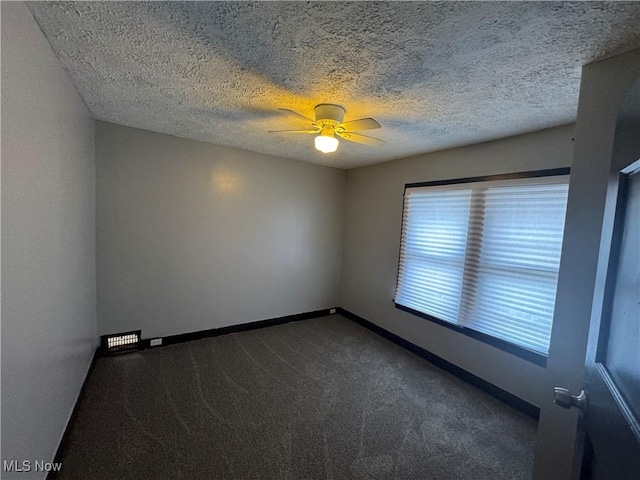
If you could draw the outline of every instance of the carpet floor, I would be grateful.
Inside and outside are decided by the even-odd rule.
[[[57,479],[338,479],[463,479],[486,480],[531,478],[536,421],[346,318],[336,315],[173,345],[115,357],[97,359],[62,457],[63,467]]]

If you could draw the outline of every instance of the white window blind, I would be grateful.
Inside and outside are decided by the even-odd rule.
[[[395,302],[418,312],[504,340],[541,354],[547,354],[552,323],[568,189],[568,175],[561,176],[469,183],[431,187],[406,188],[398,279]]]

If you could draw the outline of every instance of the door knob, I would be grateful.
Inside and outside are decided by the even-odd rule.
[[[582,389],[578,395],[572,395],[568,389],[560,387],[554,387],[554,403],[563,408],[568,409],[575,407],[579,409],[582,413],[586,413],[588,404],[587,393]]]

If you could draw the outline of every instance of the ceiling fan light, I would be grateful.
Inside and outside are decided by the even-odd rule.
[[[314,141],[316,149],[324,153],[331,153],[336,151],[338,146],[339,142],[335,137],[326,135],[317,135]]]

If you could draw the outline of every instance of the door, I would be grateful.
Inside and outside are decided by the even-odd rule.
[[[595,463],[603,464],[608,454],[603,448],[603,438],[609,437],[612,444],[635,445],[630,440],[618,442],[630,430],[628,420],[622,426],[598,431],[596,422],[609,421],[598,412],[610,389],[598,392],[593,380],[586,386],[587,370],[593,371],[602,326],[604,345],[606,333],[603,318],[612,304],[610,280],[607,303],[604,293],[609,266],[617,261],[617,254],[611,251],[615,213],[618,209],[618,193],[622,170],[640,157],[640,139],[638,122],[640,90],[640,48],[585,65],[582,69],[577,120],[573,130],[574,136],[569,194],[552,334],[545,373],[547,387],[538,401],[540,412],[533,473],[533,480],[574,480],[579,479],[585,427],[588,420],[589,434],[594,442],[594,455],[582,471],[596,479]],[[577,409],[565,410],[553,404],[555,386],[570,388],[576,395],[583,388],[591,394],[591,411],[584,417]],[[604,351],[607,347],[601,346],[599,361],[606,368],[607,360]],[[616,405],[609,411],[620,414],[620,408]],[[622,462],[634,461],[626,456]],[[615,480],[611,474],[604,477]]]
[[[640,82],[636,84],[624,102],[617,121],[611,175],[608,188],[597,278],[599,282],[595,292],[586,363],[586,379],[585,388],[588,398],[584,422],[586,429],[586,443],[581,478],[593,480],[613,480],[640,479]]]

